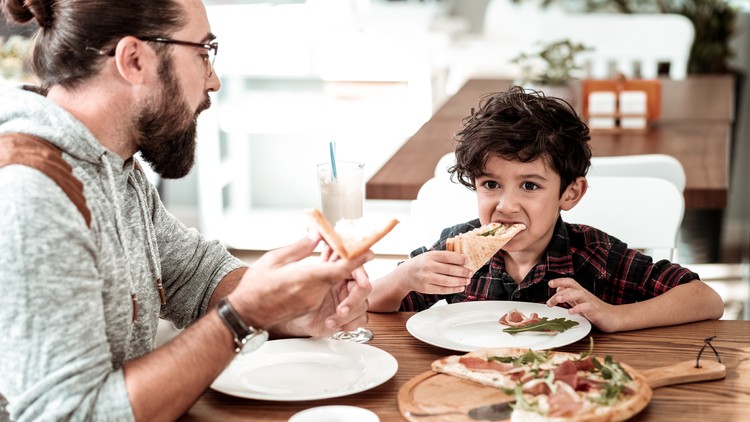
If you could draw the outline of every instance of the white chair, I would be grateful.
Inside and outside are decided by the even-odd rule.
[[[600,157],[592,157],[591,164],[587,177],[613,176],[618,177],[656,177],[669,181],[683,194],[686,182],[686,175],[682,164],[672,156],[664,154],[644,154],[640,155]],[[675,246],[669,258],[673,262],[679,262],[679,249]]]
[[[591,14],[570,14],[565,16],[564,25],[546,25],[540,37],[547,42],[566,39],[586,45],[592,49],[580,55],[580,64],[586,72],[588,77],[599,78],[608,78],[619,72],[629,78],[637,78],[654,79],[658,77],[659,64],[664,63],[669,65],[669,77],[673,79],[686,79],[689,55],[694,37],[694,27],[687,17],[676,14],[627,14],[593,13]]]
[[[410,218],[412,234],[415,246],[430,246],[438,239],[442,229],[456,224],[478,218],[477,202],[475,193],[461,184],[451,180],[447,169],[455,163],[455,154],[451,152],[441,157],[435,168],[435,176],[424,183],[418,192],[417,198],[410,203]]]
[[[620,156],[598,157],[592,157],[588,176],[641,176],[662,178],[671,182],[677,187],[680,192],[684,192],[686,180],[686,175],[683,166],[675,157],[664,154],[645,154],[641,155]]]
[[[643,250],[655,260],[664,259],[676,261],[677,237],[684,213],[684,198],[682,193],[672,182],[656,177],[640,177],[592,176],[587,178],[589,186],[587,192],[578,204],[571,210],[562,212],[563,220],[570,223],[586,224],[601,230],[627,243],[630,248]]]
[[[567,39],[591,47],[592,51],[581,53],[579,63],[585,71],[583,77],[608,78],[619,72],[628,77],[656,78],[660,63],[669,63],[669,76],[673,79],[684,79],[687,74],[688,59],[696,31],[689,19],[684,16],[676,14],[570,13],[557,6],[541,7],[541,0],[526,0],[519,2],[508,0],[491,0],[486,9],[482,35],[464,38],[444,59],[447,63],[446,94],[454,94],[469,78],[486,77],[513,79],[519,77],[519,68],[510,61],[522,52],[529,53],[539,49],[539,44]]]

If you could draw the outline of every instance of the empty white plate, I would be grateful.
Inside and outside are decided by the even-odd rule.
[[[394,357],[381,349],[369,345],[350,342],[325,339],[281,339],[267,342],[255,352],[237,356],[212,384],[212,388],[223,393],[246,398],[277,401],[290,401],[313,400],[344,396],[364,391],[384,383],[396,373],[398,364]]]

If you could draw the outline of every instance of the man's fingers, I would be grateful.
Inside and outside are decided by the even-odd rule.
[[[362,282],[358,281],[355,282],[351,281],[347,282],[348,294],[337,307],[336,311],[338,315],[346,316],[354,310],[366,310],[366,300],[372,290],[372,285],[366,280]]]
[[[360,327],[366,326],[368,319],[367,313],[363,313],[361,314],[357,314],[356,318],[348,319],[350,320],[334,319],[330,319],[327,321],[334,321],[334,327],[329,327],[335,329],[335,331],[353,331]]]
[[[314,238],[305,237],[290,245],[272,250],[266,253],[257,261],[256,265],[280,266],[299,261],[311,255],[320,240],[319,236]]]

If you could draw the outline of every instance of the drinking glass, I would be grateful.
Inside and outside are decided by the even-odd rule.
[[[363,175],[363,163],[347,161],[336,161],[335,166],[336,170],[334,175],[333,167],[330,162],[318,164],[317,169],[317,174],[320,199],[322,213],[333,226],[341,219],[356,219],[362,217],[363,213],[364,190]],[[359,343],[364,343],[372,339],[373,334],[369,329],[361,327],[353,331],[344,331],[335,333],[330,336],[331,339],[353,341]]]
[[[362,217],[364,196],[363,171],[364,164],[359,162],[341,161],[336,163],[336,173],[334,177],[332,166],[329,162],[318,164],[317,169],[318,183],[322,213],[333,226],[341,219],[356,219]]]

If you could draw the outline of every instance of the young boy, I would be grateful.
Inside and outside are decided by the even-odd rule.
[[[592,227],[565,223],[559,211],[572,209],[587,191],[586,174],[590,165],[589,129],[567,102],[515,87],[508,91],[486,97],[465,121],[463,129],[457,134],[456,165],[450,169],[453,177],[477,193],[479,218],[444,230],[439,241],[428,251],[421,247],[388,275],[373,283],[368,310],[376,312],[421,311],[443,298],[450,303],[479,300],[506,300],[545,303],[549,306],[563,305],[572,314],[581,314],[606,333],[721,318],[724,305],[719,295],[689,270],[665,260],[654,263],[650,257],[628,248],[626,244]],[[463,255],[445,250],[446,239],[492,222],[525,224],[527,228],[519,233],[474,274],[467,269]]]

